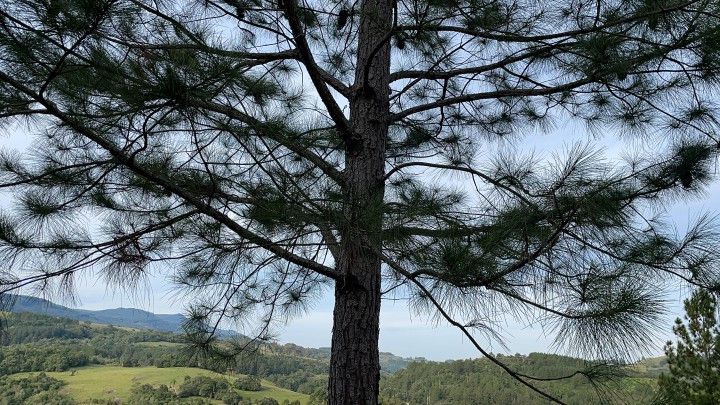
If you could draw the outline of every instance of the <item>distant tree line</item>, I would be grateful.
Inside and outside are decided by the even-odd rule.
[[[54,342],[52,343],[33,343],[3,347],[0,351],[0,375],[12,374],[22,372],[47,371],[64,371],[70,368],[84,366],[96,362],[93,357],[94,351],[86,345],[77,345],[71,342]]]
[[[507,378],[500,369],[485,358],[480,359],[451,361],[443,362],[412,362],[408,367],[382,379],[380,395],[382,405],[416,404],[483,404],[522,405],[547,404],[547,400],[543,399],[524,389],[516,382]],[[571,377],[537,384],[566,403],[571,404],[612,403],[618,395],[622,395],[622,403],[648,404],[656,394],[655,378],[623,375],[625,368],[617,368],[617,378],[603,381],[604,385],[598,390],[585,376],[578,374]],[[509,356],[498,355],[505,364],[509,364],[521,372],[544,378],[555,378],[569,376],[577,370],[584,370],[589,374],[603,365],[583,362],[583,360],[556,355],[533,353],[526,356],[521,355]]]

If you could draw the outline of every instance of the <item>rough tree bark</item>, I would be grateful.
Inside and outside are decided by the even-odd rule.
[[[390,58],[389,33],[392,28],[393,0],[367,0],[361,4],[357,62],[355,76],[354,95],[350,101],[350,133],[346,145],[345,194],[345,225],[341,231],[341,245],[337,268],[343,276],[341,281],[336,283],[333,334],[328,396],[329,404],[378,404],[380,370],[378,345],[379,329],[381,262],[378,253],[381,247],[382,213],[381,207],[384,196],[385,152],[388,131]]]

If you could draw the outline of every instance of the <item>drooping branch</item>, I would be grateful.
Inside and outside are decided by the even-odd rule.
[[[412,273],[406,270],[399,264],[387,256],[382,255],[383,262],[409,280],[420,290],[424,297],[430,301],[440,315],[449,323],[460,330],[480,353],[505,371],[513,378],[530,389],[547,399],[558,404],[566,404],[563,401],[539,388],[527,381],[525,376],[515,371],[492,355],[484,349],[470,332],[466,326],[454,319],[436,299],[433,295],[417,278],[413,277]]]
[[[65,125],[87,138],[108,152],[116,161],[130,170],[160,186],[164,189],[178,196],[204,214],[209,216],[227,227],[239,236],[260,247],[290,262],[309,269],[329,278],[337,278],[334,269],[297,255],[282,248],[273,242],[253,232],[232,219],[228,216],[172,182],[172,180],[156,174],[145,168],[131,157],[126,155],[123,151],[101,135],[86,126],[60,109],[56,104],[42,97],[22,83],[0,71],[0,79],[7,83],[45,107],[48,111]]]

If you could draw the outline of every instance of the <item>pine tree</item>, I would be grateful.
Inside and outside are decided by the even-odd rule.
[[[0,250],[7,268],[2,275],[2,294],[32,285],[45,291],[70,291],[77,274],[102,274],[108,282],[133,291],[149,272],[166,272],[194,303],[187,333],[202,352],[228,356],[247,345],[215,345],[215,328],[229,321],[255,325],[258,340],[270,338],[274,326],[307,309],[314,299],[333,287],[335,303],[328,399],[331,404],[377,404],[379,372],[379,312],[382,298],[407,299],[411,309],[459,327],[477,349],[525,385],[557,403],[562,401],[534,386],[534,376],[519,374],[486,352],[476,335],[496,336],[496,326],[509,316],[555,330],[559,348],[590,357],[616,360],[648,344],[663,307],[662,284],[677,281],[707,289],[718,289],[717,254],[706,246],[718,242],[707,217],[679,236],[661,219],[664,203],[699,195],[710,180],[718,149],[718,122],[711,96],[720,78],[719,3],[713,0],[617,0],[540,2],[532,0],[4,0],[0,6],[0,118],[14,138],[33,134],[34,146],[25,153],[2,153],[0,187],[13,197],[0,218]],[[549,158],[503,153],[498,144],[512,145],[568,121],[600,138],[613,131],[648,149],[629,153],[626,161],[616,164],[588,145],[576,145]]]
[[[717,299],[707,291],[699,290],[684,302],[686,326],[679,317],[673,329],[678,339],[676,346],[671,341],[666,344],[665,351],[669,367],[669,374],[662,374],[659,379],[660,394],[658,403],[708,405],[720,403],[720,328],[717,322]]]

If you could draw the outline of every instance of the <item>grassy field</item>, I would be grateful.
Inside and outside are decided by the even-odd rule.
[[[222,377],[224,375],[197,368],[175,367],[171,368],[139,367],[135,368],[115,366],[90,366],[76,369],[74,376],[71,371],[61,372],[45,372],[49,376],[63,380],[68,384],[63,390],[81,404],[89,404],[91,399],[111,400],[117,398],[122,400],[128,398],[132,387],[135,383],[143,384],[176,386],[183,381],[185,376],[201,376]],[[263,390],[255,392],[247,391],[238,391],[244,398],[255,399],[269,397],[281,402],[286,399],[290,401],[297,400],[304,404],[308,402],[308,396],[278,387],[268,381],[262,380]],[[26,376],[35,373],[21,373],[14,376]],[[229,379],[233,379],[238,376],[224,376]]]

